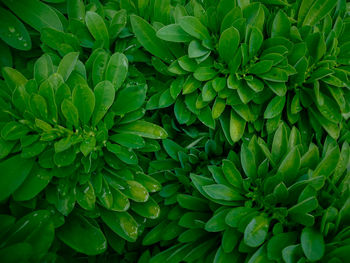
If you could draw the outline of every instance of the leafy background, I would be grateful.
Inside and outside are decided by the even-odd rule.
[[[0,262],[287,262],[347,262],[350,248],[349,148],[350,76],[349,4],[344,0],[190,0],[44,0],[1,0],[0,5],[0,132]]]

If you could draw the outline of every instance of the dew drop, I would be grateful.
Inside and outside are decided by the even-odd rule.
[[[23,37],[21,36],[17,38],[19,39],[18,40],[22,41],[23,39]]]
[[[9,29],[8,30],[12,33],[16,32],[15,31],[15,28],[11,26],[7,28]]]
[[[25,48],[26,47],[29,45],[26,43],[23,44]]]

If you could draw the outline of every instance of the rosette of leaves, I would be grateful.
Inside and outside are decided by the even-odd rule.
[[[239,141],[243,134],[247,122],[254,122],[253,129],[262,130],[263,118],[258,118],[260,114],[266,107],[266,102],[276,95],[283,101],[287,90],[286,84],[289,75],[295,74],[294,68],[289,65],[287,58],[288,48],[282,47],[283,51],[279,54],[274,48],[275,40],[263,35],[269,14],[262,4],[258,3],[236,5],[234,1],[220,1],[217,6],[212,3],[206,2],[202,5],[195,1],[191,1],[185,6],[177,5],[169,15],[161,20],[157,17],[152,18],[153,28],[148,22],[137,16],[131,16],[131,23],[136,37],[143,47],[155,56],[152,60],[152,64],[159,72],[177,76],[170,84],[170,88],[154,95],[149,101],[158,100],[161,107],[166,100],[167,107],[175,102],[174,112],[177,119],[181,124],[191,124],[195,116],[211,129],[215,128],[215,120],[221,116],[227,105],[234,110],[228,115],[228,119],[223,117],[230,127],[236,127],[237,133],[230,136],[230,143]],[[280,115],[279,109],[273,108],[273,114]],[[165,14],[170,7],[166,6],[163,10]],[[150,41],[151,37],[160,39]],[[164,27],[161,23],[167,23]]]
[[[293,88],[288,97],[287,120],[294,125],[299,119],[309,118],[317,138],[320,139],[324,130],[333,138],[337,139],[344,121],[348,118],[349,107],[348,100],[349,89],[347,49],[348,42],[347,35],[349,34],[348,23],[348,14],[346,13],[344,1],[323,1],[302,1],[299,6],[295,6],[294,23],[289,23],[287,28],[277,26],[277,21],[281,24],[285,24],[286,18],[280,15],[276,15],[276,23],[275,28],[286,30],[294,44],[288,56],[289,63],[296,69],[297,73],[290,78],[289,85]],[[307,114],[302,110],[307,109]]]
[[[346,101],[348,81],[348,75],[346,53],[339,55],[340,48],[346,52],[347,43],[346,8],[342,0],[336,8],[336,1],[302,1],[297,4],[289,5],[283,1],[240,2],[222,0],[218,2],[205,1],[201,3],[192,0],[184,5],[171,6],[170,1],[162,4],[148,19],[152,24],[139,16],[131,15],[131,25],[138,41],[152,56],[152,66],[162,75],[176,76],[172,81],[167,81],[168,88],[156,90],[148,103],[149,108],[163,108],[174,104],[174,113],[179,123],[190,125],[196,118],[214,130],[217,118],[235,131],[228,139],[233,144],[241,139],[247,126],[248,132],[259,131],[270,133],[276,130],[283,114],[287,115],[287,119],[292,125],[307,117],[299,118],[301,109],[306,108],[306,114],[311,115],[315,128],[320,133],[320,125],[334,138],[338,137],[342,118],[347,118],[348,106]],[[232,109],[231,114],[222,115],[225,108]],[[276,11],[275,5],[285,6],[283,10]]]
[[[214,258],[220,238],[216,233],[207,232],[204,228],[206,221],[211,217],[213,204],[201,196],[201,194],[191,185],[190,176],[191,171],[200,174],[205,174],[211,176],[207,165],[216,165],[221,163],[222,153],[226,150],[225,145],[225,139],[219,131],[211,134],[201,131],[200,128],[192,126],[188,130],[184,128],[186,135],[181,135],[174,133],[174,138],[163,140],[163,150],[156,153],[157,159],[151,162],[148,172],[159,181],[160,181],[163,187],[156,199],[161,207],[161,213],[159,218],[146,224],[141,238],[143,254],[140,258],[140,262],[158,262],[162,261],[177,262],[180,260],[187,262],[191,261],[208,262]],[[166,125],[166,120],[163,120],[163,125],[171,137],[174,131]],[[173,130],[177,127],[173,125]]]
[[[335,140],[328,136],[323,147],[311,143],[308,147],[303,145],[300,133],[294,126],[291,130],[282,123],[274,135],[269,137],[267,142],[254,136],[243,144],[238,154],[230,150],[227,159],[222,160],[223,151],[228,152],[226,147],[220,147],[222,152],[217,155],[210,151],[209,145],[221,141],[217,138],[199,143],[190,149],[196,148],[200,154],[193,154],[185,146],[187,141],[180,139],[181,145],[169,139],[163,140],[163,146],[169,157],[164,157],[152,162],[150,168],[166,169],[166,177],[163,171],[159,178],[163,178],[163,188],[159,194],[164,200],[161,215],[153,228],[145,230],[142,243],[147,246],[154,245],[144,251],[144,257],[151,262],[167,261],[172,262],[191,261],[212,262],[230,262],[233,258],[238,262],[254,262],[258,257],[267,262],[292,262],[317,261],[328,262],[332,256],[338,262],[345,261],[349,230],[348,211],[349,175],[347,168],[349,161],[349,146],[346,141],[340,148]],[[191,183],[187,180],[190,173]],[[176,169],[176,163],[181,164]]]
[[[349,160],[349,146],[346,141],[340,149],[336,141],[329,137],[325,140],[323,148],[311,143],[308,148],[302,145],[300,135],[297,129],[293,128],[289,131],[284,125],[280,125],[273,138],[269,144],[262,140],[254,137],[248,142],[242,144],[239,155],[231,155],[229,159],[223,160],[221,166],[209,166],[213,178],[194,174],[191,175],[192,182],[199,192],[209,200],[220,205],[214,212],[213,216],[206,222],[205,229],[210,232],[222,232],[222,238],[221,245],[217,252],[215,261],[231,257],[237,252],[247,254],[247,262],[254,262],[258,257],[267,262],[296,262],[300,260],[319,261],[328,262],[330,253],[341,261],[345,258],[344,250],[348,239],[348,229],[349,223],[346,215],[349,189],[347,183],[349,175],[347,171]]]
[[[144,218],[157,218],[160,208],[149,194],[160,190],[160,183],[143,172],[148,168],[149,153],[159,150],[160,146],[155,140],[167,138],[167,132],[159,126],[143,119],[145,112],[143,106],[146,96],[147,84],[128,80],[123,85],[128,69],[127,58],[119,52],[111,56],[103,78],[97,81],[86,76],[86,68],[78,58],[78,53],[70,52],[57,63],[46,53],[36,61],[34,68],[34,79],[27,80],[17,69],[3,68],[5,80],[1,82],[1,160],[1,201],[12,200],[19,202],[43,202],[47,207],[56,209],[61,215],[61,222],[56,223],[58,237],[65,243],[76,251],[90,255],[101,253],[106,249],[105,237],[98,226],[88,220],[101,216],[102,222],[107,225],[109,230],[122,238],[132,242],[136,240],[139,226]],[[97,233],[103,237],[90,240],[88,244],[82,240],[88,231],[93,237]],[[72,213],[75,206],[79,206],[79,213]],[[66,224],[63,216],[68,217]]]

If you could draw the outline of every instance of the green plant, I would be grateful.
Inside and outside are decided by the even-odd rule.
[[[276,130],[283,114],[291,125],[304,118],[310,118],[317,137],[321,126],[334,138],[338,138],[343,118],[348,119],[349,106],[347,102],[349,82],[348,78],[347,41],[346,12],[334,1],[305,1],[291,4],[281,1],[264,1],[251,3],[239,0],[237,6],[234,1],[205,2],[191,1],[183,5],[170,6],[170,2],[161,6],[158,12],[164,15],[150,18],[152,25],[139,16],[131,16],[131,23],[136,37],[142,46],[153,55],[152,60],[153,67],[162,74],[176,77],[170,83],[170,88],[154,93],[149,102],[151,108],[161,108],[175,103],[174,114],[180,124],[191,124],[197,118],[210,128],[215,129],[216,118],[225,123],[222,128],[228,127],[231,131],[227,139],[232,144],[240,140],[248,127],[248,132],[254,131],[271,133]],[[231,108],[231,114],[221,115],[226,108]],[[275,4],[283,8],[274,8]],[[174,12],[167,13],[168,9]]]
[[[0,8],[0,262],[153,262],[284,262],[288,263],[317,262],[346,263],[349,249],[349,153],[349,56],[349,3],[343,0],[49,0],[1,0]]]
[[[105,76],[91,89],[86,78],[84,64],[78,60],[78,53],[70,52],[61,59],[58,65],[53,64],[50,54],[45,54],[36,61],[34,68],[34,79],[28,80],[17,71],[11,68],[4,68],[3,73],[6,83],[4,87],[3,108],[1,138],[2,175],[1,180],[1,201],[11,196],[18,202],[42,200],[43,196],[48,207],[53,206],[62,216],[61,223],[56,224],[58,237],[64,242],[78,251],[87,254],[98,254],[106,249],[106,241],[100,231],[101,239],[96,241],[105,245],[91,243],[89,247],[80,243],[83,239],[74,240],[75,236],[79,236],[82,230],[74,226],[79,220],[88,223],[81,215],[72,214],[75,204],[79,204],[80,209],[88,211],[87,216],[94,217],[101,215],[102,221],[123,238],[130,241],[136,241],[138,224],[128,210],[147,218],[156,218],[159,213],[159,207],[148,194],[160,190],[160,183],[143,172],[142,163],[147,160],[147,153],[157,150],[160,146],[152,139],[164,139],[167,135],[166,131],[160,127],[142,119],[145,113],[142,107],[146,96],[147,84],[128,80],[121,89],[129,66],[126,57],[120,53],[115,53],[109,60]],[[101,230],[85,226],[86,234]],[[68,221],[64,224],[64,216],[68,216]],[[138,206],[138,202],[145,203]]]
[[[221,152],[225,149],[219,139],[209,140],[205,144],[205,151],[201,152],[203,145],[198,148],[199,155],[195,155],[179,145],[168,139],[163,141],[164,148],[170,157],[181,166],[169,167],[163,189],[159,194],[164,198],[164,204],[169,207],[160,222],[146,234],[143,240],[143,245],[150,245],[160,241],[160,246],[169,240],[173,240],[173,245],[162,252],[153,256],[150,262],[168,261],[173,262],[190,262],[198,260],[203,262],[205,258],[218,262],[234,258],[239,262],[246,257],[249,263],[259,257],[266,262],[290,262],[304,260],[328,262],[331,257],[340,257],[336,260],[345,261],[347,256],[341,252],[346,250],[348,240],[347,215],[349,196],[347,164],[349,163],[349,146],[346,141],[340,149],[335,140],[328,136],[321,148],[312,143],[308,146],[302,145],[301,135],[295,127],[290,130],[282,123],[269,143],[254,136],[242,144],[239,155],[230,150],[227,159],[222,160],[217,158],[215,152],[211,152],[208,144],[221,146]],[[159,160],[150,165],[162,167]],[[217,247],[217,242],[221,242],[221,246]],[[171,162],[166,158],[163,162]],[[191,177],[191,183],[186,180]]]

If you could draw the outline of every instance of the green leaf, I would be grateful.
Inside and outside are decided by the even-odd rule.
[[[174,113],[177,120],[180,124],[184,124],[190,121],[191,116],[191,112],[188,109],[185,104],[181,99],[177,99],[175,104],[174,107]]]
[[[50,76],[54,71],[54,67],[50,55],[46,54],[44,54],[38,59],[37,60],[34,65],[34,77],[38,84],[40,84]]]
[[[110,57],[105,73],[105,79],[110,81],[114,86],[116,91],[117,90],[122,86],[122,85],[127,75],[128,69],[128,60],[124,54],[120,53],[115,53]]]
[[[198,119],[204,124],[208,127],[212,129],[215,129],[215,121],[212,116],[211,110],[210,110],[209,106],[204,107],[206,108],[201,109],[201,110],[198,116]]]
[[[212,115],[213,119],[215,119],[219,118],[224,111],[226,106],[226,101],[223,99],[217,97],[215,100],[215,101],[212,108]]]
[[[286,96],[281,96],[283,97],[276,96],[270,101],[264,113],[264,118],[267,119],[271,119],[279,115],[280,115],[283,110],[286,100]]]
[[[211,67],[200,67],[196,69],[193,75],[195,78],[196,79],[200,81],[207,81],[212,79],[218,74],[216,70]]]
[[[67,6],[68,18],[71,20],[75,19],[81,21],[83,21],[85,18],[85,6],[83,0],[67,0]]]
[[[137,135],[131,134],[115,134],[111,136],[108,138],[112,141],[128,148],[137,149],[141,148],[145,146],[145,140],[141,137]]]
[[[24,159],[18,154],[0,163],[1,176],[0,179],[0,201],[4,200],[10,196],[16,189],[18,189],[25,180],[29,174],[31,170],[34,163],[34,159]]]
[[[282,253],[283,249],[290,245],[292,245],[297,239],[297,233],[295,232],[288,232],[284,233],[280,233],[276,235],[273,236],[269,241],[267,245],[267,250],[268,258],[271,260],[278,260],[282,258]]]
[[[300,159],[301,159],[299,150],[297,146],[294,146],[290,151],[281,163],[278,169],[278,172],[281,173],[287,183],[288,184],[294,181],[294,180],[298,174],[298,171],[300,167],[301,163]]]
[[[232,61],[237,51],[240,41],[240,37],[239,32],[236,28],[232,27],[231,27],[222,32],[222,33],[219,40],[219,53],[222,59],[228,64]]]
[[[311,197],[306,199],[300,202],[292,207],[288,209],[288,213],[291,214],[304,214],[310,212],[314,210],[318,207],[318,202],[315,196],[313,196]]]
[[[49,120],[55,122],[57,122],[58,119],[58,115],[57,106],[55,98],[55,91],[63,80],[61,76],[57,74],[53,74],[45,81],[40,85],[39,90],[39,94],[46,100],[48,111],[48,115],[50,116]]]
[[[57,29],[55,30],[63,31],[63,26],[57,14],[52,8],[38,0],[11,0],[2,2],[14,13],[22,20],[38,31],[41,31],[42,29],[47,27]]]
[[[273,21],[271,32],[271,37],[284,37],[288,38],[289,37],[291,24],[287,15],[281,10],[276,14],[276,15]]]
[[[116,97],[115,103],[113,104],[112,109],[117,115],[122,115],[136,110],[140,108],[143,104],[146,98],[147,86],[146,84],[139,84],[141,85],[131,86],[127,87],[119,91]]]
[[[287,82],[288,80],[288,76],[286,72],[282,69],[274,67],[271,70],[266,73],[260,75],[260,76],[262,79],[267,80],[273,82]]]
[[[79,54],[78,52],[70,52],[63,57],[58,66],[57,73],[61,75],[65,81],[67,80],[74,69],[78,60]]]
[[[210,35],[206,27],[200,22],[198,18],[191,16],[184,16],[180,18],[178,22],[182,29],[190,35],[201,40],[210,40]]]
[[[92,151],[94,151],[96,144],[96,138],[94,137],[87,137],[80,145],[80,150],[86,158]]]
[[[179,161],[178,153],[181,152],[185,152],[185,149],[179,145],[175,142],[169,139],[165,139],[164,141],[163,139],[163,146],[168,155],[173,159],[177,161]]]
[[[251,31],[251,33],[249,41],[249,55],[251,58],[255,56],[258,52],[263,42],[263,36],[261,32],[257,27],[253,27]]]
[[[0,7],[0,15],[2,19],[0,21],[0,38],[10,46],[16,49],[23,50],[30,50],[32,46],[31,39],[29,34],[27,30],[20,20],[19,20],[10,12]]]
[[[198,197],[192,196],[193,195],[182,194],[178,194],[177,197],[177,201],[181,207],[182,207],[189,210],[196,211],[206,211],[208,208],[207,201]]]
[[[9,155],[16,142],[12,142],[6,141],[2,138],[0,138],[0,160],[8,156],[8,153]]]
[[[16,140],[20,139],[22,137],[28,133],[29,131],[27,127],[18,122],[13,121],[9,121],[11,122],[7,122],[2,128],[1,133],[2,138],[7,141]]]
[[[207,195],[208,195],[212,198],[217,200],[234,201],[239,201],[244,200],[246,199],[239,194],[239,193],[227,186],[222,184],[214,184],[210,185],[207,185],[203,186],[203,189]]]
[[[14,200],[19,201],[26,201],[31,199],[38,195],[49,183],[50,182],[53,175],[52,171],[36,167],[31,170],[31,171],[28,176],[20,187],[13,193]]]
[[[222,163],[222,169],[225,176],[228,182],[235,187],[239,189],[241,189],[243,184],[243,179],[239,171],[233,162],[229,160],[223,160]]]
[[[327,14],[331,12],[336,5],[337,2],[330,0],[315,0],[311,6],[310,1],[311,0],[303,0],[299,12],[299,16],[305,14],[306,14],[304,19],[303,20],[302,24],[303,26],[307,25],[312,26],[323,19]],[[298,22],[302,22],[300,21],[298,16]]]
[[[12,91],[16,88],[23,87],[24,89],[24,87],[28,81],[20,72],[15,69],[8,67],[4,67],[2,70],[2,74],[4,79],[5,79],[6,84],[9,86]]]
[[[54,163],[59,167],[67,166],[73,163],[76,157],[76,153],[74,147],[70,147],[70,148],[64,151],[60,152],[54,154]]]
[[[89,87],[87,84],[79,85],[75,86],[72,92],[72,100],[75,107],[77,108],[80,120],[81,120],[82,124],[87,124],[89,121],[94,110],[95,106],[95,97],[93,92]]]
[[[166,43],[158,39],[156,35],[156,31],[147,21],[140,17],[135,15],[130,15],[130,19],[132,27],[137,39],[140,43],[147,51],[165,61],[169,63],[173,61],[173,56],[170,52],[168,48]]]
[[[246,121],[242,118],[233,110],[231,110],[230,121],[230,126],[229,130],[230,132],[230,136],[233,142],[238,142],[242,137],[243,136],[246,124]]]
[[[101,209],[101,217],[104,222],[111,230],[124,239],[130,242],[135,242],[137,238],[138,234],[138,224],[130,214],[126,212],[114,212],[108,211],[103,209],[102,211]]]
[[[85,19],[86,25],[94,39],[104,46],[107,50],[109,47],[109,34],[105,23],[102,17],[98,14],[92,11],[87,11],[86,14]]]
[[[109,29],[110,40],[111,39],[115,39],[122,31],[125,27],[127,22],[127,12],[125,9],[121,9],[114,14],[112,21],[111,21],[108,29]]]
[[[23,147],[21,155],[22,158],[30,158],[34,157],[38,155],[46,149],[47,143],[42,141],[38,141],[26,147]]]
[[[188,57],[191,58],[198,58],[208,56],[206,55],[210,54],[210,51],[204,47],[202,45],[199,41],[195,40],[192,40],[189,45],[188,48]]]
[[[160,126],[141,120],[140,120],[127,124],[121,125],[115,130],[121,133],[132,134],[138,135],[142,137],[153,139],[165,139],[168,135],[166,131],[162,128]]]
[[[88,255],[95,255],[103,253],[107,248],[107,242],[105,237],[100,229],[96,225],[92,223],[87,219],[80,215],[70,215],[66,223],[62,227],[58,229],[57,234],[58,238],[70,247],[79,252]]]
[[[259,75],[267,72],[271,69],[273,65],[273,61],[268,60],[265,60],[258,62],[254,64],[250,67],[248,72],[252,74]]]
[[[247,176],[248,177],[252,179],[256,178],[257,173],[257,169],[255,157],[253,153],[246,144],[242,144],[240,154],[242,167],[244,171]]]
[[[257,247],[261,245],[265,240],[268,234],[269,222],[267,218],[263,216],[255,216],[250,222],[245,229],[244,234],[244,243],[249,246],[252,247]]]
[[[227,227],[225,220],[225,218],[229,210],[230,209],[223,209],[225,210],[220,210],[220,211],[215,213],[206,223],[205,226],[205,230],[209,232],[220,232],[226,229]]]
[[[66,118],[67,122],[75,126],[75,127],[79,127],[79,115],[78,110],[70,100],[66,99],[64,99],[61,105],[61,110],[64,117]]]
[[[302,249],[307,259],[311,261],[312,262],[320,260],[323,256],[325,252],[325,245],[323,237],[321,233],[320,233],[316,230],[312,228],[307,227],[302,230],[301,237],[301,243]]]
[[[151,198],[149,198],[147,202],[143,203],[134,203],[131,208],[133,211],[142,216],[146,218],[153,219],[155,219],[159,217],[160,213],[160,208],[158,204]]]
[[[107,150],[115,154],[119,159],[127,164],[131,164],[130,165],[139,163],[138,162],[138,159],[136,154],[133,151],[126,148],[117,144],[113,144],[108,142],[107,145]]]
[[[276,131],[274,136],[272,144],[271,151],[272,158],[275,163],[278,163],[283,156],[284,156],[288,149],[288,142],[287,131],[285,125],[281,124]]]
[[[340,156],[340,151],[338,146],[335,146],[327,152],[326,156],[320,161],[312,174],[312,178],[318,177],[319,176],[323,176],[327,178],[333,173],[337,166]]]
[[[221,243],[222,248],[225,253],[229,253],[233,251],[233,250],[236,246],[241,238],[241,233],[236,230],[237,229],[231,228],[229,228],[225,230],[225,231],[222,238],[222,245]]]
[[[303,252],[302,253],[301,245],[299,244],[297,245],[291,245],[286,247],[282,250],[282,254],[283,260],[287,263],[291,263],[295,262],[295,259],[301,257]]]
[[[156,32],[157,37],[163,40],[173,42],[190,42],[193,38],[192,36],[187,33],[182,29],[180,25],[176,24],[171,24],[164,27],[163,27],[159,30]]]
[[[115,90],[113,85],[110,81],[106,80],[106,81],[99,82],[94,89],[95,105],[91,121],[93,126],[97,125],[102,119],[104,117],[108,110],[112,105],[114,101],[115,95]]]
[[[81,185],[76,188],[76,198],[79,205],[83,208],[87,210],[93,210],[95,207],[96,197],[94,189],[91,183],[89,181],[87,184]]]

